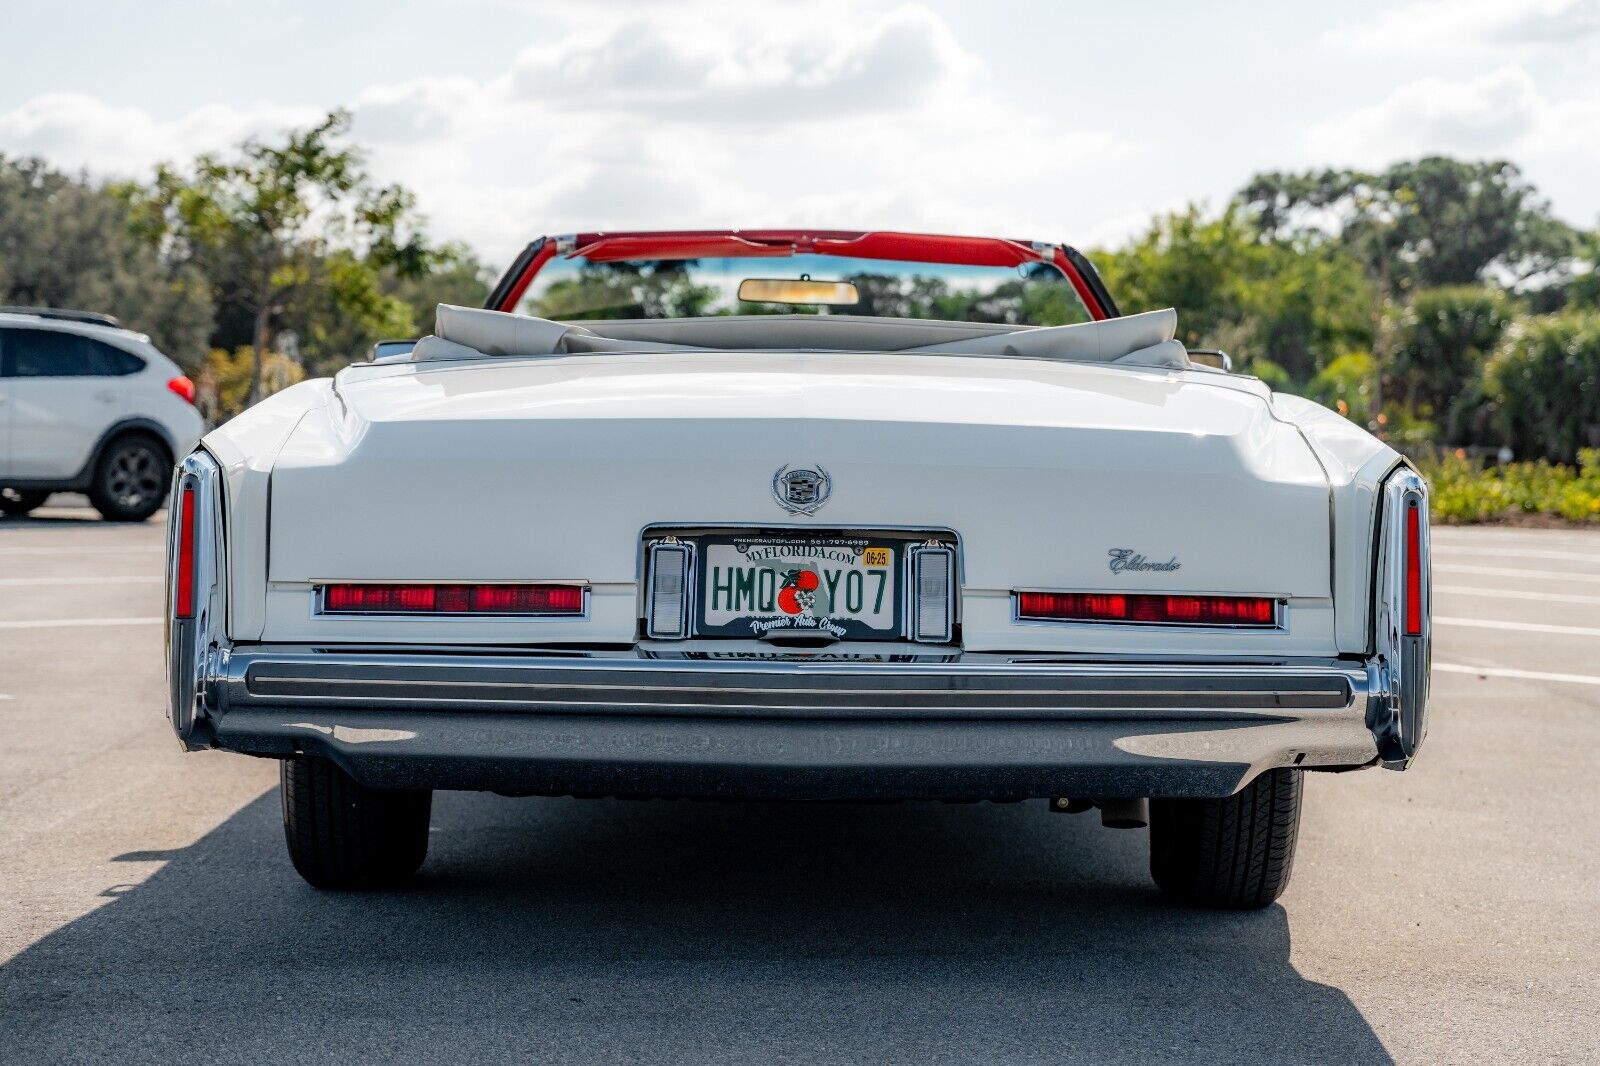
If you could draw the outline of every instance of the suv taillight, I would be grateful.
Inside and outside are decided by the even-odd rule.
[[[181,375],[171,379],[166,383],[168,389],[193,406],[196,399],[196,386],[190,378]]]

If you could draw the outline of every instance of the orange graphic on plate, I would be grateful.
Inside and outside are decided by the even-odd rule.
[[[786,614],[795,615],[811,608],[815,603],[815,591],[819,586],[820,580],[817,574],[810,570],[795,569],[787,572],[777,598],[778,607]]]

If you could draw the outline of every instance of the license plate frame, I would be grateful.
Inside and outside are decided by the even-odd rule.
[[[841,640],[906,641],[906,549],[915,541],[881,536],[798,532],[794,533],[711,534],[695,538],[697,564],[694,624],[695,636],[754,639],[770,635],[831,638]],[[790,586],[795,598],[779,604],[789,570],[810,570],[816,582],[809,590],[803,577]],[[852,593],[859,589],[862,610],[851,611]],[[728,572],[736,561],[746,574]],[[764,571],[773,575],[769,584],[759,576]],[[861,573],[860,583],[850,580],[850,573]],[[836,612],[834,601],[842,601],[844,612]]]

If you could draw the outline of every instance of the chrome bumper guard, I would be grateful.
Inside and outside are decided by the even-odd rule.
[[[1194,712],[1209,716],[1280,719],[1283,715],[1353,710],[1372,684],[1364,667],[1320,659],[1311,664],[1205,665],[1080,663],[978,654],[916,662],[807,661],[802,659],[653,659],[630,653],[387,653],[380,650],[346,652],[265,646],[232,651],[208,689],[220,707],[313,705],[381,709],[456,709],[573,714],[727,715],[820,718],[879,717],[1074,717],[1102,714],[1142,716]]]
[[[195,735],[205,729],[207,689],[216,675],[225,625],[225,583],[221,571],[224,550],[221,469],[208,453],[198,449],[177,464],[171,489],[166,537],[166,572],[163,610],[169,698],[166,714],[181,742],[191,750],[204,746]],[[192,618],[176,618],[177,570],[181,550],[183,495],[186,490],[194,491],[194,528],[193,582],[195,607]]]
[[[1390,474],[1381,493],[1380,529],[1376,564],[1377,584],[1374,606],[1374,644],[1382,697],[1371,702],[1368,723],[1377,740],[1382,766],[1400,771],[1409,767],[1426,736],[1431,664],[1431,557],[1427,483],[1413,470],[1403,465]],[[1406,601],[1407,511],[1414,509],[1419,513],[1418,545],[1420,633],[1408,634],[1405,623]]]
[[[261,645],[216,650],[188,744],[280,757],[303,753],[331,758],[373,786],[481,789],[526,793],[832,799],[1228,795],[1268,767],[1292,765],[1343,769],[1372,764],[1378,752],[1367,722],[1370,701],[1383,698],[1381,676],[1362,664],[1335,660],[1241,663],[1083,662],[973,654],[910,662],[649,658],[633,652],[329,649]]]

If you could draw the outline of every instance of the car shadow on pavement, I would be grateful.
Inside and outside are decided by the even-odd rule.
[[[150,519],[139,522],[107,520],[91,510],[83,513],[60,513],[44,515],[8,516],[0,515],[0,530],[29,530],[42,531],[52,529],[99,529],[112,530],[136,528],[153,524],[159,525],[165,521],[165,511],[159,512]]]
[[[275,790],[252,802],[194,845],[169,854],[131,853],[127,861],[169,860],[156,874],[26,949],[0,971],[0,1043],[15,1062],[112,1059],[632,1062],[1390,1062],[1388,1052],[1343,992],[1302,978],[1290,964],[1286,915],[1279,906],[1248,914],[1189,910],[1166,904],[1148,883],[1143,832],[1103,830],[1092,815],[1049,815],[1042,805],[779,805],[514,799],[466,793],[436,796],[431,856],[417,882],[403,891],[364,895],[323,894],[300,883],[285,858]]]

